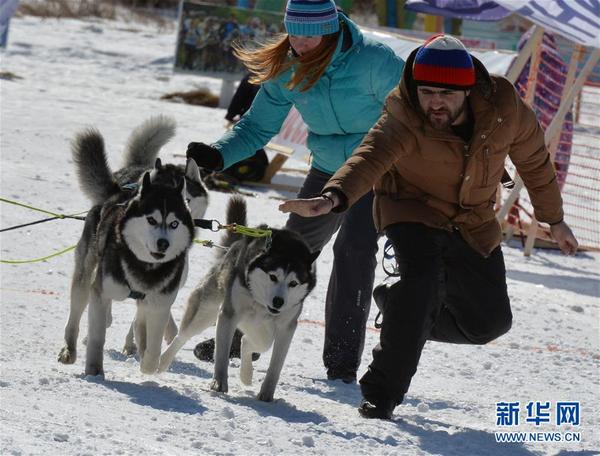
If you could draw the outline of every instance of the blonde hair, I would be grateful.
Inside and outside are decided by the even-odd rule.
[[[294,66],[294,71],[290,81],[285,85],[288,89],[292,90],[302,85],[299,90],[303,92],[312,88],[325,71],[331,60],[336,50],[340,32],[323,36],[321,41],[317,47],[301,56],[294,54],[287,34],[280,34],[257,48],[253,49],[239,45],[235,46],[234,53],[244,64],[253,75],[249,81],[254,84],[259,84],[275,78]]]

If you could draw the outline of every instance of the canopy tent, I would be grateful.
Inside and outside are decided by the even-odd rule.
[[[406,0],[405,8],[414,11],[448,17],[475,20],[493,21],[502,19],[513,12],[550,31],[558,34],[576,43],[591,47],[600,48],[600,1],[594,0],[521,0]]]

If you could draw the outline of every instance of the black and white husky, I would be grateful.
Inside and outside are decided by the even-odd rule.
[[[229,354],[233,335],[237,326],[244,334],[241,343],[241,358],[240,377],[243,384],[250,385],[253,377],[252,353],[263,353],[273,346],[269,367],[258,396],[261,401],[271,401],[301,312],[304,299],[317,283],[311,266],[319,253],[312,253],[300,236],[288,230],[273,229],[271,238],[252,238],[228,233],[221,243],[230,248],[225,255],[220,254],[216,263],[202,282],[191,294],[178,334],[161,357],[159,371],[167,370],[179,350],[190,338],[216,323],[215,369],[211,389],[222,392],[228,392],[228,374]],[[227,210],[227,223],[246,224],[246,205],[243,199],[236,197],[230,199]]]
[[[130,137],[125,155],[125,166],[113,174],[108,166],[102,137],[97,130],[91,129],[78,134],[72,144],[72,152],[82,190],[92,201],[94,205],[87,215],[83,232],[76,248],[69,317],[65,330],[65,345],[59,353],[59,361],[66,364],[75,362],[80,319],[90,301],[87,353],[85,372],[92,375],[103,374],[103,348],[106,329],[111,320],[111,302],[133,297],[137,300],[137,309],[133,329],[141,358],[141,370],[145,373],[155,372],[158,365],[163,334],[172,333],[171,338],[176,334],[176,327],[170,315],[170,308],[187,274],[187,253],[193,241],[194,229],[192,216],[202,217],[207,207],[207,194],[202,184],[197,166],[191,160],[186,168],[164,165],[156,158],[160,149],[174,134],[175,124],[171,119],[160,116],[149,119],[135,130]],[[131,350],[132,340],[128,340]]]

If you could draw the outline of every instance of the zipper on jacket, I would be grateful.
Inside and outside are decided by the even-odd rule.
[[[332,84],[332,79],[330,75],[324,75],[320,78],[325,79],[327,79],[327,83],[328,87],[327,86],[328,99],[331,110],[339,128],[343,133],[344,135],[348,133],[345,130],[342,126],[332,100],[331,88]],[[344,154],[345,156],[345,152],[344,150]]]

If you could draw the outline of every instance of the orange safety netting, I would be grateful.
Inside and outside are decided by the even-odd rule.
[[[600,250],[600,65],[596,65],[566,116],[558,136],[548,144],[550,150],[554,155],[554,163],[564,202],[565,219],[571,227],[583,248]],[[538,66],[529,74],[529,63],[515,84],[521,95],[525,96],[528,86],[535,82],[535,91],[533,96],[532,105],[543,128],[547,128],[559,108],[562,98],[571,87],[564,87],[572,54],[577,60],[576,78],[590,53],[563,40],[557,44],[553,36],[545,33],[541,45]],[[519,234],[527,234],[532,218],[533,210],[528,194],[524,190],[508,213],[505,228]],[[550,240],[547,226],[540,225],[537,234],[538,239]],[[507,167],[514,176],[516,171],[510,162]],[[509,191],[503,190],[503,199],[508,196]]]

